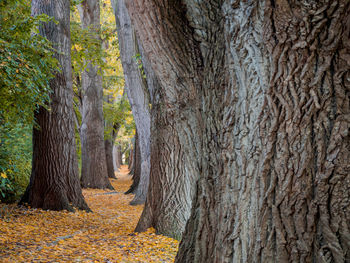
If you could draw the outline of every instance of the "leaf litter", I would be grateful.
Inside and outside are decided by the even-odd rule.
[[[83,193],[87,202],[93,213],[88,213],[84,211],[79,211],[72,213],[65,211],[48,211],[37,209],[0,204],[0,262],[120,262],[124,263],[143,262],[173,262],[178,249],[178,241],[168,237],[155,234],[155,230],[151,228],[147,232],[141,233],[133,232],[143,209],[143,205],[135,206],[130,206],[129,202],[133,199],[133,195],[124,195],[131,183],[131,179],[127,174],[127,169],[125,165],[117,176],[117,180],[110,180],[116,191],[93,189],[84,189]]]

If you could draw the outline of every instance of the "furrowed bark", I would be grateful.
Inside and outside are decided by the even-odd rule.
[[[146,54],[150,66],[143,62],[148,82],[154,82],[152,101],[151,156],[151,165],[150,186],[144,210],[135,231],[144,231],[150,227],[154,227],[158,233],[164,234],[175,238],[180,239],[190,213],[191,201],[195,192],[195,181],[199,174],[198,166],[199,158],[200,142],[197,135],[200,134],[201,124],[199,106],[199,98],[197,93],[198,75],[193,75],[194,68],[201,68],[201,58],[196,56],[200,50],[198,44],[191,34],[192,30],[186,20],[176,21],[170,20],[185,16],[183,7],[173,4],[158,13],[152,11],[146,14],[147,18],[143,18],[149,25],[154,23],[154,27],[150,28],[145,24],[137,30],[137,35],[141,37],[141,41],[143,48],[142,52]],[[128,2],[130,12],[141,10],[151,2],[147,1],[143,3]],[[161,72],[166,75],[150,76],[153,71],[157,73]],[[161,39],[149,38],[148,33],[153,36],[159,36]],[[188,60],[184,58],[198,58],[198,60]],[[169,17],[163,16],[169,11]],[[150,50],[155,46],[156,50]]]
[[[56,57],[58,60],[61,68],[61,72],[55,72],[55,77],[50,80],[50,86],[52,90],[50,105],[49,104],[50,111],[42,107],[34,114],[36,122],[39,128],[34,128],[33,133],[33,148],[32,171],[29,185],[19,204],[28,204],[32,207],[54,210],[63,210],[74,211],[74,207],[90,211],[83,197],[79,181],[75,137],[73,103],[72,77],[70,51],[71,47],[70,40],[70,7],[69,2],[60,0],[50,1],[32,0],[32,16],[46,14],[56,19],[59,23],[50,22],[41,24],[39,28],[39,33],[51,41],[57,50]]]
[[[150,162],[150,112],[147,86],[137,63],[139,58],[138,45],[125,5],[124,0],[112,1],[112,3],[115,13],[120,51],[127,93],[138,132],[141,158],[141,169],[140,180],[135,192],[135,198],[129,203],[133,205],[142,204],[145,202],[149,184]]]
[[[102,77],[99,72],[100,69],[98,65],[94,65],[91,61],[87,61],[88,65],[86,69],[82,73],[82,91],[83,95],[82,108],[82,115],[81,136],[82,158],[81,184],[83,188],[103,188],[113,189],[113,188],[109,181],[107,171],[107,166],[104,143],[103,101]],[[83,28],[85,29],[90,27],[90,33],[96,40],[100,42],[100,8],[98,0],[84,0],[78,7]]]
[[[175,262],[349,262],[350,176],[350,148],[349,59],[350,3],[346,1],[299,2],[291,4],[287,1],[176,1],[136,0],[129,3],[129,9],[140,40],[158,78],[163,84],[165,97],[180,90],[179,94],[193,88],[199,101],[196,108],[192,127],[198,125],[196,133],[200,146],[199,150],[180,140],[180,145],[185,151],[184,157],[193,161],[200,176],[190,218]],[[182,81],[182,87],[177,81],[179,77]],[[179,95],[175,102],[182,101]]]
[[[128,190],[128,191],[125,192],[125,194],[129,194],[133,193],[134,194],[139,185],[141,173],[141,156],[139,144],[138,134],[136,128],[135,137],[135,141],[134,156],[133,160],[134,164],[131,172],[132,176],[132,184]]]

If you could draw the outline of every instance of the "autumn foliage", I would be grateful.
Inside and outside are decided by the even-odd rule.
[[[111,181],[116,191],[109,191],[88,189],[83,191],[86,200],[93,213],[88,213],[84,211],[78,211],[74,213],[50,211],[0,204],[0,256],[1,262],[173,262],[178,248],[178,242],[170,238],[155,234],[153,228],[144,233],[133,233],[133,231],[144,206],[130,206],[129,203],[134,196],[122,194],[129,188],[131,182],[125,166],[115,180]]]

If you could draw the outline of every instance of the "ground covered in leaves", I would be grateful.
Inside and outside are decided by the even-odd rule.
[[[111,180],[116,191],[109,191],[88,189],[83,191],[85,198],[94,213],[79,211],[75,213],[48,211],[37,209],[20,208],[15,205],[8,205],[0,204],[0,262],[173,262],[178,248],[178,241],[159,235],[155,235],[152,229],[144,233],[137,233],[133,232],[144,206],[130,206],[129,203],[134,196],[122,194],[129,188],[131,181],[125,166],[118,175],[118,180]]]

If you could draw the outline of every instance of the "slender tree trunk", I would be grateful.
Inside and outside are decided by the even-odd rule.
[[[130,148],[128,159],[128,168],[130,171],[133,165],[133,159],[134,149],[132,148]]]
[[[113,154],[114,142],[117,136],[120,125],[119,123],[115,124],[109,123],[108,122],[105,124],[107,128],[111,130],[110,134],[106,137],[104,142],[105,144],[105,148],[107,167],[108,177],[116,179],[115,172],[116,168],[115,170],[114,158]],[[107,98],[107,102],[110,103],[109,98]]]
[[[196,100],[185,103],[193,105],[194,119],[191,128],[195,129],[199,147],[179,141],[185,152],[184,156],[196,163],[200,175],[190,217],[175,262],[348,262],[350,257],[350,200],[349,196],[350,166],[350,81],[350,38],[350,1],[297,2],[292,5],[287,1],[173,1],[135,0],[128,3],[133,21],[154,70],[161,82],[164,94],[179,93],[193,90]],[[186,130],[176,130],[180,134],[186,134]],[[176,101],[182,101],[180,95]]]
[[[123,165],[123,154],[121,145],[119,145],[118,148],[118,155],[120,166]]]
[[[149,105],[150,103],[148,93],[147,85],[137,63],[137,57],[140,56],[138,48],[138,45],[134,31],[131,24],[130,18],[125,6],[124,0],[114,0],[112,3],[115,13],[120,51],[124,73],[127,93],[138,132],[141,158],[141,168],[140,181],[136,191],[134,199],[130,203],[134,205],[145,203],[149,183],[150,163],[150,110]]]
[[[61,71],[55,73],[55,77],[50,82],[51,92],[50,112],[42,107],[34,114],[36,122],[40,128],[34,128],[33,133],[33,150],[32,171],[29,185],[25,193],[20,202],[21,204],[26,203],[33,207],[54,210],[65,210],[74,211],[73,207],[86,210],[90,210],[89,209],[83,197],[79,181],[75,137],[73,103],[72,76],[70,51],[71,47],[70,42],[70,5],[69,1],[56,0],[52,1],[32,0],[32,13],[34,16],[42,14],[46,14],[54,18],[59,23],[50,22],[42,24],[39,28],[40,34],[49,39],[57,50],[56,57],[61,65]]]
[[[106,139],[105,142],[105,147],[106,157],[107,165],[108,177],[116,179],[115,172],[114,174],[113,156],[113,143],[111,139]]]
[[[133,161],[133,167],[131,173],[133,175],[132,178],[133,182],[128,191],[125,192],[125,194],[135,193],[136,190],[140,182],[141,170],[141,155],[140,151],[138,135],[137,131],[136,129],[135,138],[134,154]]]
[[[119,145],[115,145],[114,148],[114,159],[116,166],[117,170],[119,170],[119,168],[120,168],[122,164],[121,155],[121,146]]]
[[[83,188],[104,188],[113,189],[108,178],[106,157],[105,153],[104,138],[103,105],[103,97],[102,78],[100,72],[99,74],[100,69],[98,65],[93,65],[91,61],[87,61],[88,65],[82,74],[82,90],[83,94],[82,111],[81,139],[82,151],[82,166],[81,183]],[[100,41],[100,11],[99,0],[84,0],[78,7],[80,14],[82,25],[85,29],[90,27],[90,34],[98,41]]]

